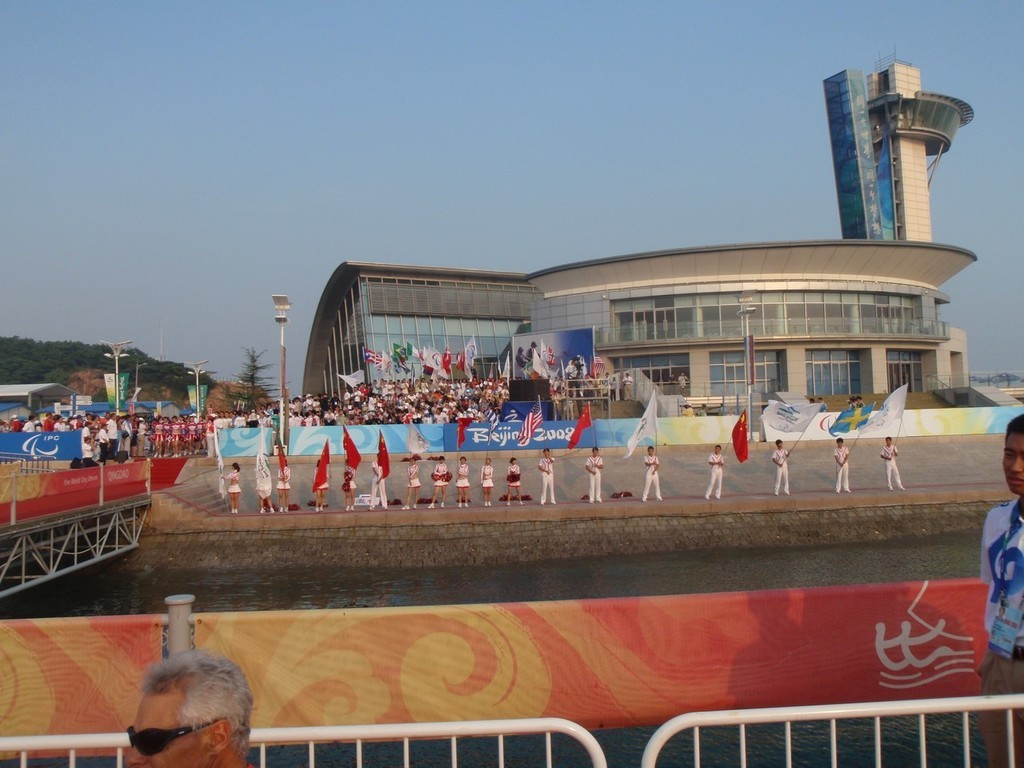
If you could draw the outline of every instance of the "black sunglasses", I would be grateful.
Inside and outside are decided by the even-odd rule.
[[[170,743],[184,735],[206,728],[216,722],[216,720],[204,724],[180,727],[175,729],[148,728],[136,733],[134,727],[128,727],[127,732],[131,746],[144,756],[151,756],[162,752]]]

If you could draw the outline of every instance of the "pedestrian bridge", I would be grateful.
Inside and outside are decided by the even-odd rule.
[[[78,469],[55,470],[38,461],[12,460],[0,464],[0,598],[136,549],[150,503],[150,461]]]

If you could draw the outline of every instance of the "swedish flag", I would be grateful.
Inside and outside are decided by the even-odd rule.
[[[847,409],[841,412],[833,424],[829,429],[829,433],[833,436],[849,433],[850,431],[858,429],[866,424],[873,409],[874,404],[866,406],[859,406]]]

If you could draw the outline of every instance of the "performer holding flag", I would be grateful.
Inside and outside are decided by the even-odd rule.
[[[330,461],[329,442],[325,439],[325,444],[320,457],[317,462],[315,469],[313,485],[315,500],[315,512],[322,512],[325,505],[325,497],[326,493],[329,489],[329,467]]]

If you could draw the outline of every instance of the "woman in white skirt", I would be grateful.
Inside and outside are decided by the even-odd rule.
[[[440,494],[440,506],[444,509],[446,494],[446,489],[452,477],[442,454],[438,459],[430,478],[434,481],[434,490],[429,508],[434,508],[437,499]]]
[[[419,455],[414,454],[409,458],[407,495],[407,504],[402,508],[406,510],[411,509],[415,510],[421,483],[419,476],[419,468],[418,463],[420,459]]]
[[[469,474],[470,469],[465,456],[461,456],[457,470],[456,486],[457,490],[458,507],[469,507],[469,487],[470,489]]]
[[[506,479],[507,487],[507,506],[509,506],[514,495],[518,500],[520,505],[522,505],[521,489],[521,469],[517,462],[516,458],[512,457],[509,462]]]
[[[483,503],[485,507],[492,506],[492,493],[494,485],[493,475],[494,471],[490,457],[486,457],[483,465],[481,468],[480,478],[483,498]]]

